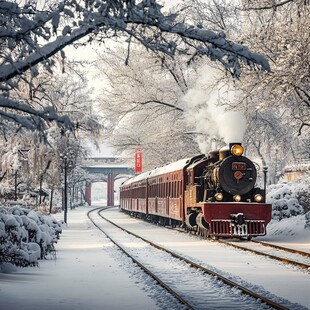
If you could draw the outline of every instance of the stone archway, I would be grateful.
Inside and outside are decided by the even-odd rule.
[[[114,181],[119,178],[124,177],[129,177],[134,175],[134,169],[127,166],[122,162],[122,159],[115,157],[104,157],[100,158],[86,158],[86,165],[82,167],[94,180],[90,180],[86,182],[85,191],[85,201],[91,206],[91,183],[94,182],[103,181],[107,182],[107,206],[114,206]]]

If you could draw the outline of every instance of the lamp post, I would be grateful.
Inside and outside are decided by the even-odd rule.
[[[267,176],[268,166],[265,166],[264,164],[263,168],[264,178],[264,186],[265,200],[266,198],[266,194],[267,180]]]
[[[60,154],[60,158],[62,159],[62,167],[64,174],[64,221],[67,225],[67,221],[68,203],[68,182],[67,178],[68,174],[68,170],[72,168],[73,166],[73,153],[72,151],[64,154]]]

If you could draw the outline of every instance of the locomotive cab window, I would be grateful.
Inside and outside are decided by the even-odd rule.
[[[189,172],[188,170],[188,183],[189,185],[193,185],[194,184],[193,180],[193,176],[192,171],[191,169]]]

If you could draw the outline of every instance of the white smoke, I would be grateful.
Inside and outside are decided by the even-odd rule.
[[[224,99],[226,100],[234,96],[233,92],[229,92],[223,85],[216,85],[214,82],[216,78],[217,72],[213,69],[207,66],[203,66],[198,74],[197,80],[191,89],[187,93],[182,100],[187,112],[189,122],[196,130],[198,132],[197,139],[201,152],[206,153],[219,147],[220,141],[224,141],[227,144],[234,142],[242,142],[246,127],[246,120],[242,113],[237,111],[227,111],[217,103]]]

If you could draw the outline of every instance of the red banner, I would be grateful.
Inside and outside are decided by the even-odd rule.
[[[139,149],[137,149],[135,153],[135,173],[141,173],[142,171],[142,151]]]

